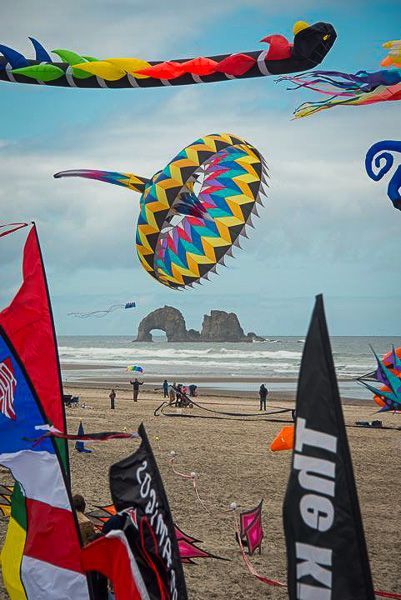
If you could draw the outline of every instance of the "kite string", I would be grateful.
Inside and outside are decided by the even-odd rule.
[[[200,496],[196,480],[197,479],[197,475],[194,471],[189,474],[184,474],[177,470],[174,466],[175,456],[172,456],[170,460],[170,465],[174,473],[184,479],[191,480],[192,485],[195,492],[196,497],[199,502],[204,510],[210,515],[208,516],[214,516],[204,500]],[[224,513],[233,512],[237,506],[235,504],[235,508],[224,509],[220,508],[217,512],[220,513]]]
[[[184,479],[191,480],[193,487],[196,496],[203,509],[211,516],[213,516],[211,512],[204,501],[200,496],[196,482],[196,473],[192,472],[191,474],[186,474],[182,473],[175,468],[174,464],[175,456],[170,459],[170,465],[174,473]]]
[[[235,508],[223,509],[218,510],[221,513],[233,512],[234,523],[234,527],[237,535],[236,536],[244,563],[249,573],[260,581],[270,586],[279,587],[288,587],[285,583],[267,577],[259,574],[249,559],[246,553],[241,540],[238,517],[235,511],[237,507],[236,505]],[[186,474],[179,471],[175,468],[174,463],[176,456],[172,456],[169,462],[174,473],[184,479],[191,480],[197,499],[205,511],[211,516],[213,515],[200,495],[198,489],[196,482],[196,473]],[[380,597],[393,599],[394,600],[401,600],[401,594],[391,592],[387,592],[379,590],[375,590],[375,594]]]

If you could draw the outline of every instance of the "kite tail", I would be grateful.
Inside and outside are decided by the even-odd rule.
[[[349,104],[353,105],[360,104],[364,104],[363,99],[364,94],[360,94],[352,97],[344,99],[336,95],[326,100],[318,102],[306,102],[302,104],[294,111],[293,115],[295,119],[310,116],[314,114],[323,110],[331,108],[335,106]]]
[[[125,187],[142,194],[150,181],[149,179],[129,173],[84,169],[72,170],[62,171],[54,174],[54,178],[73,177],[79,177],[97,180]]]
[[[332,93],[340,94],[338,90],[342,90],[346,93],[370,92],[380,85],[386,85],[395,84],[400,81],[401,74],[398,72],[390,73],[387,71],[380,71],[371,73],[362,70],[354,74],[345,73],[334,71],[314,71],[294,76],[284,76],[277,79],[276,82],[280,82],[284,81],[293,83],[295,87],[289,89],[307,88],[320,93],[327,93],[325,86],[329,85],[333,88]],[[321,86],[316,88],[315,86]]]

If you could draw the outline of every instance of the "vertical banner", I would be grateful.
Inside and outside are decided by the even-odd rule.
[[[173,522],[167,498],[159,471],[143,425],[138,430],[142,440],[141,445],[134,454],[111,466],[110,471],[110,488],[113,502],[117,510],[126,512],[126,521],[123,528],[131,550],[134,556],[151,600],[187,600],[186,584]]]
[[[29,440],[38,436],[38,431],[54,426],[59,432],[66,432],[59,362],[50,300],[37,232],[33,224],[26,239],[23,256],[23,281],[11,304],[0,313],[0,465],[8,468],[16,481],[11,502],[11,513],[6,539],[1,552],[1,567],[4,584],[11,600],[58,600],[65,598],[89,600],[87,581],[80,564],[80,539],[76,518],[72,508],[68,462],[68,446],[65,440],[53,440],[48,437],[35,446]]]
[[[375,600],[367,551],[350,455],[325,316],[322,296],[317,296],[315,306],[303,352],[296,403],[296,431],[291,470],[283,510],[288,566],[288,587],[290,600]]]

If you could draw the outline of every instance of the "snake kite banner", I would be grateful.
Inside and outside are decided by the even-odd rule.
[[[102,60],[64,49],[52,50],[62,62],[54,62],[49,53],[37,39],[30,38],[36,54],[35,60],[28,59],[21,53],[5,45],[0,45],[0,52],[4,55],[0,60],[0,80],[17,83],[78,88],[145,88],[159,86],[187,85],[266,76],[304,71],[316,67],[326,56],[336,39],[336,32],[332,25],[321,22],[311,25],[299,20],[293,26],[294,38],[293,45],[281,34],[269,35],[260,41],[269,44],[268,49],[230,54],[163,61],[148,61],[141,58],[107,58]]]
[[[246,226],[253,227],[252,215],[258,216],[257,205],[262,205],[262,195],[268,180],[267,163],[258,150],[244,139],[228,133],[218,133],[204,136],[180,151],[174,159],[149,179],[128,173],[87,170],[73,170],[57,173],[53,177],[80,177],[97,180],[126,187],[141,194],[139,215],[136,232],[136,247],[138,256],[143,268],[160,283],[172,289],[184,288],[207,278],[209,273],[215,273],[218,265],[224,265],[225,256],[232,256],[232,247],[239,246],[239,239],[246,234]]]
[[[283,508],[284,527],[287,547],[289,600],[304,600],[315,598],[321,600],[374,600],[375,597],[354,476],[325,317],[322,297],[318,295],[303,352],[297,393],[295,447],[293,452],[292,465]]]

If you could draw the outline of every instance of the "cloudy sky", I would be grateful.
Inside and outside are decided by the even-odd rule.
[[[399,139],[400,103],[332,109],[307,120],[291,121],[292,110],[311,95],[304,92],[289,92],[269,78],[176,88],[113,90],[83,90],[0,84],[0,222],[36,220],[46,264],[58,332],[62,334],[134,334],[141,318],[160,305],[174,305],[185,313],[188,326],[199,328],[203,314],[213,308],[237,311],[245,329],[271,335],[304,335],[315,293],[324,292],[332,335],[401,335],[401,287],[397,269],[401,252],[400,217],[386,197],[386,181],[373,183],[364,172],[364,157],[369,146],[380,139]],[[93,56],[135,56],[147,59],[163,59],[259,49],[259,40],[271,32],[290,36],[294,20],[327,21],[335,25],[339,38],[322,66],[339,71],[376,70],[383,55],[381,43],[400,36],[400,0],[296,0],[203,0],[197,3],[184,0],[106,0],[37,0],[2,0],[2,42],[32,56],[28,35],[38,38],[48,49],[65,48]],[[176,293],[156,283],[141,268],[135,255],[134,240],[139,196],[127,190],[84,180],[53,180],[52,173],[73,167],[125,171],[150,176],[167,163],[180,149],[205,133],[231,131],[249,140],[264,154],[270,166],[271,182],[268,201],[250,237],[219,275],[195,289]],[[0,240],[0,305],[5,306],[19,285],[22,233]],[[98,320],[79,320],[66,315],[71,311],[96,310],[135,299],[139,308]]]

